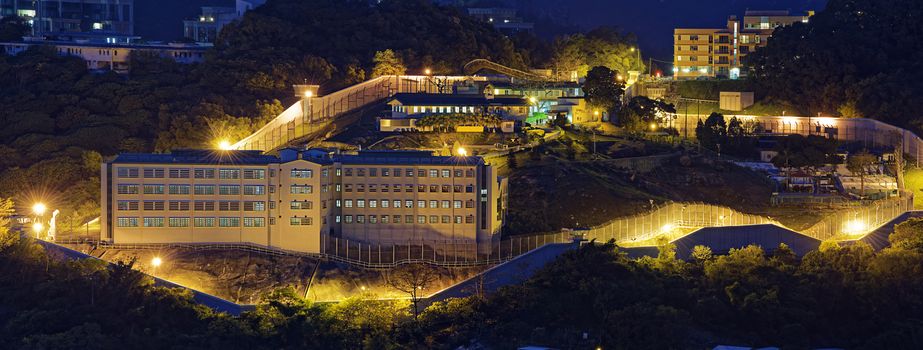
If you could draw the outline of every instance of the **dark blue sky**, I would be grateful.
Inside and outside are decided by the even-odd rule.
[[[794,12],[809,10],[822,10],[828,0],[507,0],[519,6],[544,10],[546,14],[563,19],[586,29],[601,25],[617,26],[638,36],[640,44],[645,56],[651,55],[655,58],[672,61],[672,37],[673,29],[679,27],[719,28],[724,26],[729,15],[741,17],[746,9],[757,10],[790,10]]]
[[[728,16],[734,14],[742,16],[746,9],[759,10],[781,10],[788,9],[794,12],[809,10],[822,10],[828,0],[505,0],[507,4],[539,13],[587,29],[602,25],[617,26],[638,36],[644,55],[667,61],[672,61],[672,30],[677,27],[722,27]],[[137,34],[151,40],[172,40],[182,36],[182,19],[197,16],[199,6],[217,5],[232,6],[234,0],[145,0],[136,2]]]

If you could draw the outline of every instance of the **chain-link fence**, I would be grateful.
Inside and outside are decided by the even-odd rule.
[[[849,208],[841,209],[834,214],[828,215],[815,225],[800,232],[803,234],[820,240],[824,240],[841,237],[862,236],[872,231],[908,211],[913,210],[913,196],[909,193],[903,193],[901,196],[875,201]]]

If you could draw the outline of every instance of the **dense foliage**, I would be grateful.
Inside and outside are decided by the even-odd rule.
[[[917,19],[923,17],[923,3],[917,0],[890,0],[885,3],[874,0],[830,0],[823,11],[812,17],[809,23],[800,23],[776,30],[767,46],[748,56],[748,64],[751,68],[751,77],[769,96],[790,102],[812,114],[820,112],[849,117],[870,117],[901,126],[908,126],[919,130],[923,127],[917,102],[923,97],[923,27]]]
[[[866,244],[839,245],[829,242],[800,259],[783,245],[768,254],[755,245],[717,256],[704,246],[694,248],[691,261],[676,260],[672,244],[661,244],[658,258],[629,259],[612,244],[588,244],[557,259],[523,285],[506,287],[487,297],[473,290],[470,297],[435,303],[414,319],[407,302],[377,301],[361,296],[332,305],[316,305],[305,301],[288,288],[271,293],[266,303],[236,319],[195,304],[188,293],[152,286],[150,279],[132,269],[132,261],[108,266],[94,260],[62,262],[27,239],[19,240],[2,229],[0,234],[0,340],[7,347],[21,349],[149,349],[172,348],[270,349],[322,348],[353,349],[451,349],[463,345],[481,344],[497,348],[513,348],[531,343],[567,348],[704,348],[720,344],[801,348],[824,346],[855,348],[920,348],[923,344],[923,244],[923,218],[898,225],[890,238],[893,246],[876,253]]]

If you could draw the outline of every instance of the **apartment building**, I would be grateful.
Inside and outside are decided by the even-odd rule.
[[[68,40],[30,40],[22,42],[0,42],[0,47],[6,54],[11,56],[20,54],[33,46],[51,46],[60,56],[74,56],[82,59],[86,62],[88,70],[99,71],[111,70],[120,73],[127,73],[130,68],[130,61],[133,53],[151,55],[171,59],[179,63],[188,64],[203,62],[205,58],[206,47],[196,45],[175,43],[165,44],[143,44],[125,43],[132,41],[123,37],[105,38],[105,42],[90,39]]]
[[[201,7],[201,13],[198,18],[183,21],[184,25],[184,37],[188,38],[200,43],[211,43],[215,41],[223,27],[242,17],[247,12],[263,4],[265,0],[235,0],[235,7]]]
[[[321,253],[328,236],[375,244],[446,241],[489,242],[498,237],[505,213],[506,181],[497,177],[495,170],[479,157],[440,157],[424,151],[362,151],[354,154],[318,149],[304,150],[284,149],[277,158],[254,151],[177,151],[170,154],[123,154],[103,164],[101,170],[102,240],[117,243],[250,243],[306,253]]]
[[[810,11],[803,15],[792,15],[787,11],[746,11],[742,22],[735,16],[730,16],[724,28],[708,28],[702,29],[678,28],[674,30],[674,77],[678,79],[721,78],[737,79],[741,73],[742,58],[759,48],[766,45],[772,33],[776,28],[800,22],[807,22],[814,11]]]

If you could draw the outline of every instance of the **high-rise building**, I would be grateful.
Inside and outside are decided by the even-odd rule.
[[[741,59],[758,48],[766,45],[772,33],[776,28],[800,22],[807,22],[813,14],[812,10],[803,15],[792,15],[787,11],[746,11],[742,25],[736,16],[730,16],[725,28],[698,29],[678,28],[674,30],[674,77],[678,79],[717,78],[727,78],[736,79],[741,73]]]
[[[247,12],[264,3],[262,0],[235,0],[235,7],[202,7],[202,11],[198,18],[184,21],[184,36],[197,42],[204,43],[209,43],[214,42],[223,27],[240,18]]]
[[[506,181],[497,177],[495,169],[478,157],[443,157],[420,151],[363,151],[353,154],[317,149],[307,150],[283,149],[278,157],[263,154],[258,151],[177,151],[170,154],[123,154],[102,165],[101,182],[102,223],[101,240],[116,243],[251,243],[275,248],[310,253],[322,253],[322,244],[332,237],[375,244],[446,241],[489,242],[499,234],[504,216]]]
[[[36,11],[36,5],[35,7],[36,0],[0,0],[0,18],[15,16],[21,17],[27,20],[31,20],[35,17]]]
[[[99,32],[131,36],[134,35],[134,0],[34,0],[34,16],[32,20],[33,31],[36,36],[49,35],[57,33],[86,32]]]

